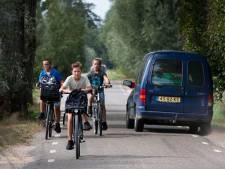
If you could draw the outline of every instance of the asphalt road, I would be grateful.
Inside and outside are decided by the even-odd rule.
[[[22,167],[25,169],[225,169],[225,149],[211,141],[208,137],[203,137],[196,135],[189,134],[184,127],[146,126],[144,132],[138,133],[133,130],[127,129],[125,127],[125,106],[127,97],[129,92],[119,84],[115,83],[111,89],[106,89],[106,104],[108,112],[108,119],[109,129],[103,132],[103,136],[101,137],[93,135],[93,130],[85,132],[85,142],[81,144],[81,156],[79,160],[75,160],[75,150],[68,151],[65,147],[67,142],[66,133],[66,127],[62,127],[62,133],[60,134],[52,133],[55,135],[49,140],[44,140],[44,131],[35,135],[30,147],[33,147],[27,152],[28,156],[32,158],[31,162]]]

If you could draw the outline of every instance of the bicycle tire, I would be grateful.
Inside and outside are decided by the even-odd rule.
[[[93,107],[93,122],[94,130],[94,134],[97,135],[98,133],[98,120],[97,107],[95,104]]]
[[[79,131],[79,119],[78,115],[74,115],[74,124],[73,122],[74,126],[74,142],[76,146],[75,148],[76,154],[76,159],[79,159],[80,153],[80,146]]]
[[[98,104],[98,126],[99,132],[99,136],[102,136],[102,109],[101,104]]]
[[[46,105],[47,114],[46,121],[46,127],[45,125],[46,129],[45,138],[47,141],[49,134],[49,119],[50,111],[49,113],[50,109],[50,106],[48,105]]]
[[[50,105],[50,113],[49,118],[50,116],[49,121],[49,137],[52,137],[52,132],[53,124],[54,120],[53,122],[53,117],[54,111],[52,105]]]

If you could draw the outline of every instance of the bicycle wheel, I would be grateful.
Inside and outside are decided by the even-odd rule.
[[[74,143],[76,146],[75,150],[76,152],[76,159],[79,159],[80,153],[80,146],[79,131],[79,127],[80,129],[79,124],[79,119],[78,115],[74,115],[74,119],[73,117],[74,121],[73,124],[74,128],[73,132],[74,130]]]
[[[93,122],[94,130],[94,134],[98,134],[98,116],[97,111],[98,113],[97,108],[97,107],[95,104],[93,107]]]
[[[49,134],[49,125],[50,111],[50,106],[48,105],[46,105],[47,116],[46,121],[46,129],[45,138],[47,141]]]
[[[101,104],[98,104],[98,126],[99,132],[99,136],[102,136],[102,109]]]
[[[52,137],[52,132],[53,124],[54,120],[53,122],[53,116],[54,112],[52,111],[54,111],[52,106],[54,105],[50,105],[50,109],[49,114],[50,112],[49,117],[49,128],[48,126],[49,132],[49,137]]]

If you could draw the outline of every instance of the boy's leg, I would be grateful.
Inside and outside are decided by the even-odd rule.
[[[88,119],[88,117],[85,112],[82,116],[83,122],[84,126],[83,124],[83,128],[84,130],[88,130],[92,129],[92,127],[89,122]]]
[[[104,92],[102,92],[100,93],[100,97],[102,108],[102,128],[103,130],[107,130],[108,128],[108,126],[106,120],[106,114],[105,101],[105,97]]]
[[[44,102],[45,101],[40,100],[40,113],[38,117],[39,120],[44,120],[45,118],[45,106],[46,106]]]
[[[59,133],[61,132],[60,122],[59,124],[60,120],[60,113],[61,115],[60,108],[60,102],[55,102],[54,104],[54,108],[55,122],[55,130],[58,134]]]
[[[72,113],[68,113],[68,117],[67,128],[68,142],[66,148],[68,150],[72,150],[74,147],[74,143],[72,139],[73,127],[73,120]]]
[[[92,107],[93,95],[92,94],[88,94],[88,114],[92,115]]]
[[[67,126],[67,130],[68,140],[72,140],[73,126],[73,122],[72,113],[68,113],[68,119]]]
[[[58,123],[60,122],[60,117],[61,113],[60,108],[60,102],[56,102],[55,104],[54,102],[54,110],[55,118],[55,122]]]

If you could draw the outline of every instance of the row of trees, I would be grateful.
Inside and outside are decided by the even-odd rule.
[[[35,18],[36,0],[1,0],[0,3],[0,119],[5,113],[17,111],[26,112],[27,108],[27,103],[32,102],[32,88],[33,70],[35,51]]]
[[[90,66],[90,60],[97,55],[101,55],[105,56],[106,51],[105,51],[104,47],[100,41],[98,36],[99,32],[98,27],[100,23],[100,18],[95,14],[91,10],[94,4],[85,3],[81,0],[57,0],[53,1],[47,0],[40,4],[40,6],[38,9],[37,39],[38,43],[37,45],[36,58],[35,75],[36,77],[41,68],[41,60],[44,58],[50,58],[53,60],[54,64],[65,77],[70,73],[70,66],[72,62],[79,61],[84,64],[86,69]]]
[[[225,11],[225,5],[224,0],[152,0],[123,0],[114,0],[113,5],[106,18],[106,22],[101,35],[102,36],[107,47],[109,58],[125,73],[133,77],[137,74],[144,55],[145,54],[151,51],[166,49],[193,51],[197,52],[207,57],[211,66],[214,78],[215,89],[220,99],[225,86],[225,79],[223,78],[225,74]]]

